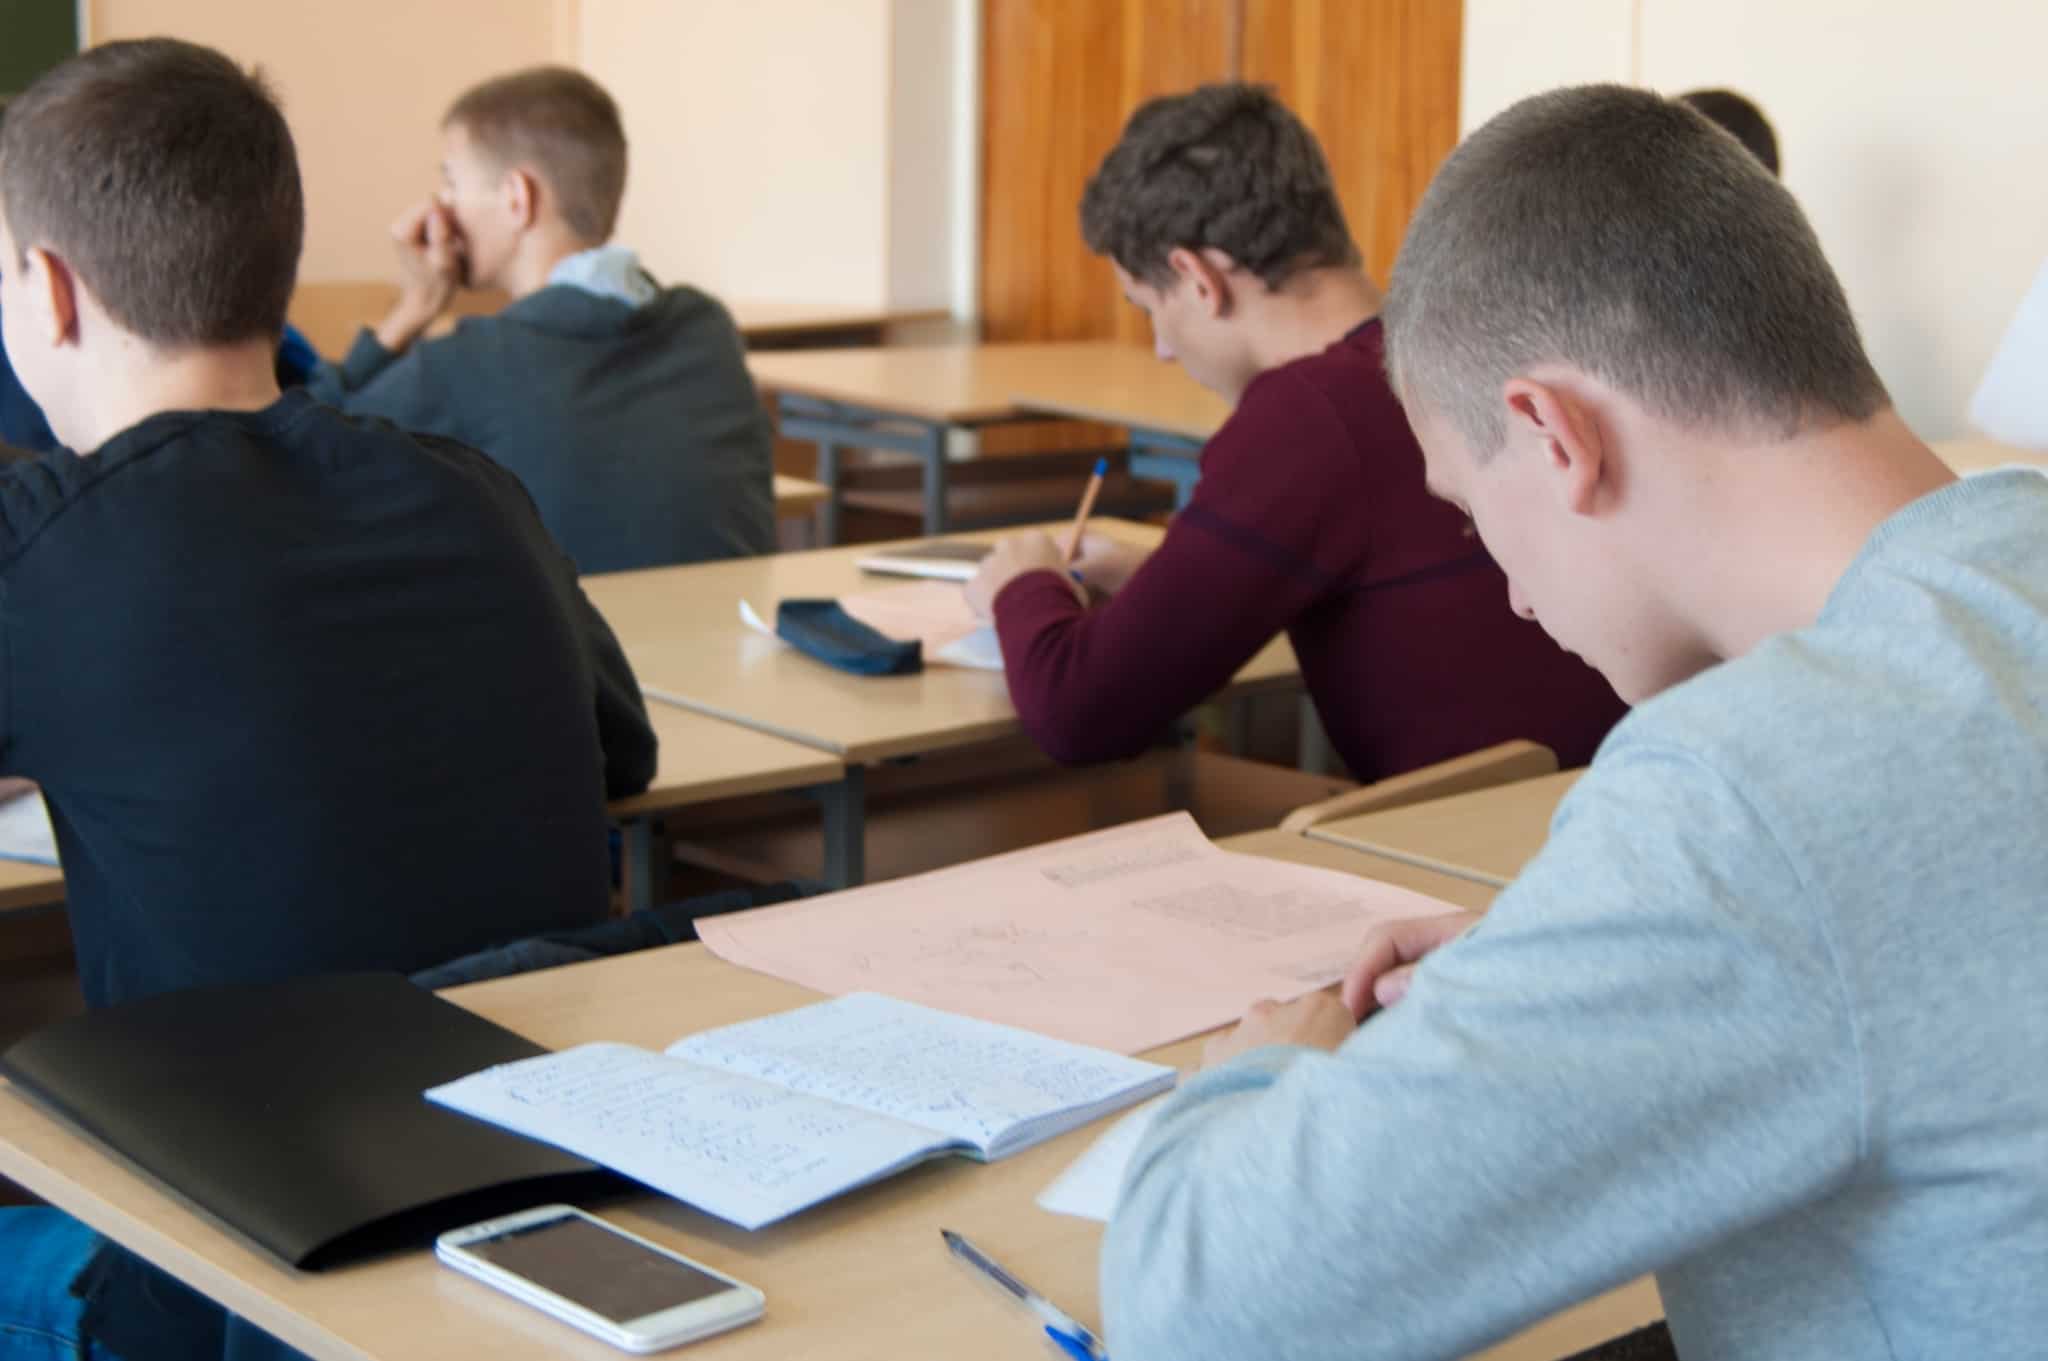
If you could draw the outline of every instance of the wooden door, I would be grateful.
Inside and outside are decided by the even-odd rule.
[[[1119,298],[1109,266],[1086,251],[1076,221],[1081,190],[1135,107],[1146,99],[1213,80],[1239,78],[1271,83],[1322,140],[1368,269],[1384,282],[1408,215],[1457,133],[1462,0],[984,0],[981,307],[984,335],[991,340],[1117,339],[1149,344],[1144,319]]]

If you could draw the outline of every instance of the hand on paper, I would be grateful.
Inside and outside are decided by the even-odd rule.
[[[1077,585],[1069,574],[1058,544],[1043,531],[1028,531],[1005,537],[996,544],[966,587],[967,601],[976,614],[984,618],[992,617],[994,599],[1018,576],[1041,570],[1053,572],[1086,603]]]
[[[1250,1050],[1272,1045],[1299,1045],[1334,1051],[1353,1033],[1357,1024],[1350,1011],[1330,990],[1319,990],[1284,1004],[1268,1000],[1255,1003],[1236,1027],[1210,1039],[1204,1046],[1203,1066],[1214,1067]]]
[[[1088,588],[1104,595],[1113,595],[1123,587],[1144,563],[1149,555],[1149,551],[1097,533],[1084,533],[1072,567]]]
[[[5,803],[22,796],[33,793],[38,789],[34,781],[19,777],[0,777],[0,803]]]
[[[1464,932],[1479,919],[1477,914],[1463,912],[1392,922],[1376,927],[1368,934],[1360,956],[1349,969],[1341,985],[1343,1003],[1358,1021],[1363,1021],[1372,1011],[1394,1005],[1405,995],[1417,963],[1426,955]]]
[[[376,332],[379,342],[394,353],[405,350],[448,307],[463,277],[462,242],[451,214],[439,201],[429,198],[406,213],[391,228],[400,274],[400,295]]]

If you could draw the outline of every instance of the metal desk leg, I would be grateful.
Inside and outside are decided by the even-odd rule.
[[[816,446],[816,480],[827,488],[827,498],[817,510],[813,521],[814,538],[823,541],[812,546],[838,546],[843,493],[840,480],[839,446],[822,440]]]
[[[925,428],[924,446],[921,451],[924,461],[924,516],[923,533],[929,537],[945,533],[947,518],[947,469],[946,426],[928,424]]]
[[[1244,757],[1250,748],[1251,742],[1254,696],[1245,695],[1236,697],[1228,701],[1226,707],[1226,749],[1231,756]]]
[[[625,910],[629,914],[655,906],[661,868],[656,859],[657,848],[666,849],[666,839],[655,837],[653,818],[641,816],[624,823],[621,828],[621,881]]]
[[[1298,702],[1298,746],[1299,766],[1303,771],[1318,775],[1332,774],[1338,769],[1338,763],[1326,731],[1310,695],[1304,692]]]
[[[1174,488],[1176,512],[1187,507],[1200,476],[1200,442],[1158,432],[1133,429],[1127,466],[1132,477],[1169,482]]]
[[[865,768],[851,764],[840,781],[817,787],[810,791],[820,804],[823,824],[824,860],[823,877],[834,889],[861,885],[865,877]]]

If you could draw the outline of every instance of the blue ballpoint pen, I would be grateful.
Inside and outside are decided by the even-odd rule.
[[[961,1236],[949,1230],[941,1229],[942,1236],[948,1248],[957,1256],[990,1278],[1039,1317],[1048,1338],[1074,1361],[1108,1361],[1108,1354],[1099,1340],[1089,1329],[1060,1310],[1015,1276],[981,1252]]]

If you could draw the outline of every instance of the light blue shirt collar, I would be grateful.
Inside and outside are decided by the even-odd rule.
[[[548,284],[575,287],[597,296],[618,299],[636,308],[650,302],[660,293],[658,287],[641,266],[636,251],[621,245],[604,245],[571,255],[558,262],[549,275]]]

